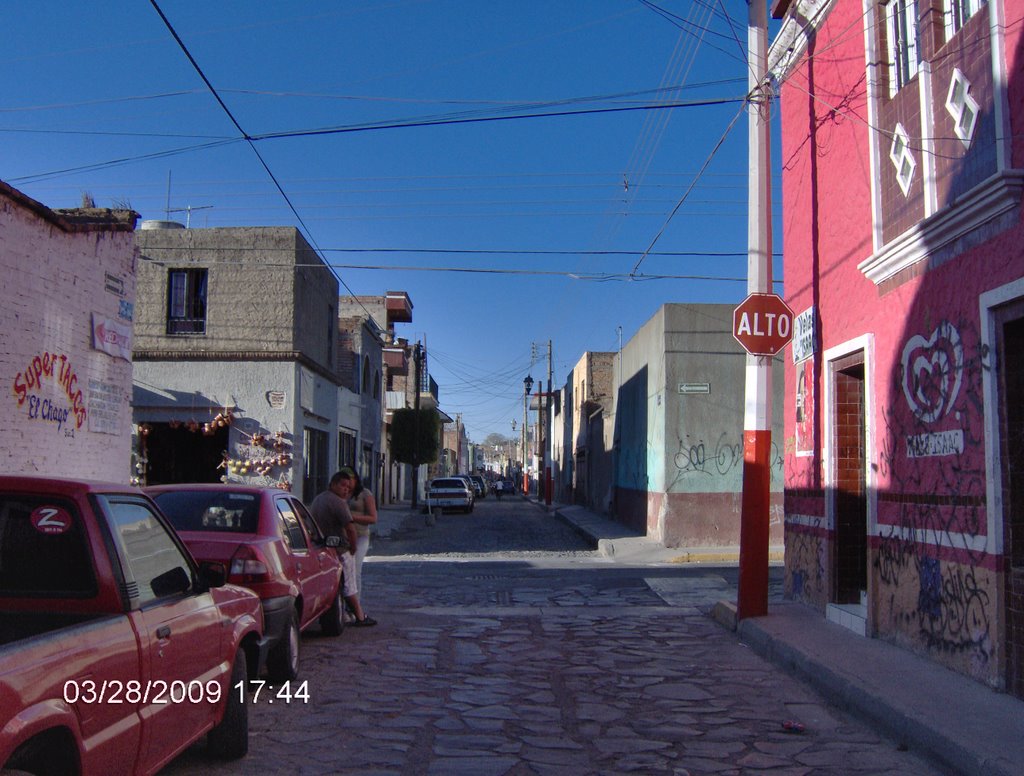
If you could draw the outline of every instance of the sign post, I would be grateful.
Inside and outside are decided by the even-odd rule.
[[[746,402],[744,433],[744,453],[737,619],[767,614],[769,524],[771,488],[770,466],[772,410],[771,405],[771,358],[789,343],[793,333],[793,312],[779,296],[769,293],[753,292],[734,310],[733,335],[748,352]]]

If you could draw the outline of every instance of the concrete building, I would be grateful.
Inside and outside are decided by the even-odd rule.
[[[140,255],[134,350],[134,402],[140,479],[147,483],[221,480],[282,486],[308,500],[325,487],[338,458],[338,284],[332,273],[294,227],[186,229],[163,222],[145,222],[137,236]]]
[[[339,394],[339,453],[338,457],[339,465],[349,466],[359,471],[364,485],[377,495],[384,477],[385,455],[382,441],[384,428],[384,405],[382,368],[385,333],[371,316],[341,317],[339,324],[339,374],[342,385]]]
[[[606,513],[611,509],[613,478],[613,424],[617,374],[617,354],[605,352],[589,352],[584,354],[575,366],[565,389],[563,405],[567,411],[562,412],[564,433],[561,467],[563,487],[567,487],[570,502]]]
[[[732,305],[700,305],[666,304],[623,346],[620,370],[616,377],[613,434],[614,485],[611,512],[617,519],[672,547],[736,547],[739,543],[742,486],[745,352],[732,336]],[[783,447],[781,413],[776,413],[773,431],[771,522],[771,543],[782,546]],[[776,406],[782,407],[783,377],[781,358],[776,358],[774,388]],[[604,498],[603,484],[597,479],[587,487],[595,503]],[[590,377],[593,388],[607,389],[607,359],[600,359],[605,379]],[[593,458],[598,429],[591,429],[586,455]],[[591,405],[581,401],[582,413],[600,404],[595,394]],[[581,380],[578,391],[588,397]]]
[[[787,300],[798,316],[797,337],[786,379],[785,529],[787,594],[852,630],[908,648],[981,682],[1024,698],[1024,368],[1024,223],[1020,214],[1024,174],[1024,1],[863,3],[847,0],[826,3],[794,2],[770,51],[770,66],[781,89],[784,225]]]
[[[0,369],[9,381],[5,404],[5,436],[0,451],[4,473],[89,478],[123,483],[130,481],[131,427],[130,398],[132,374],[131,350],[135,292],[136,254],[133,239],[137,213],[96,209],[52,210],[0,181],[0,268],[5,284],[5,300],[0,313],[5,345],[0,350]]]

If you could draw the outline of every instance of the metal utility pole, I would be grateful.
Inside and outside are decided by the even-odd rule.
[[[544,431],[544,485],[545,491],[544,495],[545,505],[550,506],[552,502],[552,487],[551,466],[553,458],[553,437],[552,433],[553,427],[552,399],[553,395],[553,368],[552,341],[548,339],[548,372],[545,420]]]
[[[421,368],[422,357],[420,344],[416,343],[413,348],[414,368],[414,431],[412,477],[412,488],[411,508],[415,510],[418,506],[419,464],[419,428]]]
[[[529,396],[534,380],[529,374],[524,380],[524,396],[523,413],[522,436],[522,489],[524,495],[529,495],[529,480],[527,475],[528,439],[528,416]]]
[[[772,357],[746,355],[743,483],[737,609],[737,619],[767,615],[770,488],[770,461],[772,414]],[[750,0],[748,26],[748,135],[749,157],[748,180],[748,293],[772,293],[772,252],[769,130],[771,93],[768,87],[767,58],[767,10],[765,0]]]

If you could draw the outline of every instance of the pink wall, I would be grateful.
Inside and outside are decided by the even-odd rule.
[[[831,10],[812,47],[782,86],[783,227],[787,301],[797,314],[814,305],[819,315],[819,346],[812,362],[809,420],[801,429],[796,422],[797,370],[789,360],[786,373],[785,434],[787,593],[823,609],[835,596],[837,543],[827,518],[833,495],[827,487],[829,412],[823,353],[848,343],[867,344],[870,444],[867,454],[869,552],[867,591],[869,632],[934,656],[937,660],[988,683],[999,684],[1003,554],[994,532],[1001,531],[1001,515],[988,514],[984,374],[993,368],[992,356],[982,346],[981,294],[1024,277],[1024,230],[1018,210],[952,245],[926,246],[929,257],[877,286],[857,266],[872,255],[872,186],[862,3],[840,0]],[[1021,33],[1022,1],[1006,3],[1009,107],[1016,165],[1024,163],[1024,61]],[[889,164],[887,142],[881,142],[880,165]]]
[[[127,320],[135,294],[134,216],[129,222],[81,223],[63,218],[0,183],[0,232],[3,236],[0,269],[5,284],[2,311],[4,346],[0,351],[0,372],[7,384],[4,402],[4,439],[0,447],[0,458],[6,473],[90,478],[127,483],[130,477],[132,369],[130,361],[93,348],[93,316],[112,322],[111,332],[121,327],[130,334],[132,321]]]

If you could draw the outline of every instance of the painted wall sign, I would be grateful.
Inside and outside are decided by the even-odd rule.
[[[795,426],[796,432],[796,456],[812,456],[814,451],[814,379],[814,359],[805,359],[796,368]]]
[[[794,329],[792,343],[793,364],[797,364],[807,359],[815,353],[817,340],[815,328],[816,314],[816,308],[812,306],[795,317],[793,323]]]
[[[907,437],[907,458],[914,458],[958,455],[964,453],[964,435],[962,429],[954,429],[933,433],[928,433]]]
[[[106,291],[121,297],[125,296],[125,286],[124,279],[110,273],[104,273],[104,286]]]
[[[96,313],[92,313],[93,348],[127,361],[131,361],[131,351],[132,331],[131,327],[119,322]]]
[[[89,379],[88,386],[88,425],[89,431],[116,435],[120,433],[122,404],[117,385]]]
[[[678,393],[686,395],[691,394],[710,394],[710,383],[678,383]]]
[[[29,418],[53,422],[59,432],[69,418],[73,418],[75,428],[82,429],[88,414],[83,393],[78,384],[78,377],[67,355],[42,352],[32,358],[25,370],[16,374],[13,383],[13,391],[19,407],[27,405]],[[52,398],[40,396],[36,391],[41,391],[44,380],[55,382],[69,402],[70,407],[59,404]]]
[[[940,324],[928,338],[917,334],[906,341],[901,360],[903,392],[909,407],[916,417],[926,423],[933,423],[948,413],[956,401],[962,382],[964,367],[964,353],[958,330],[948,321]]]

